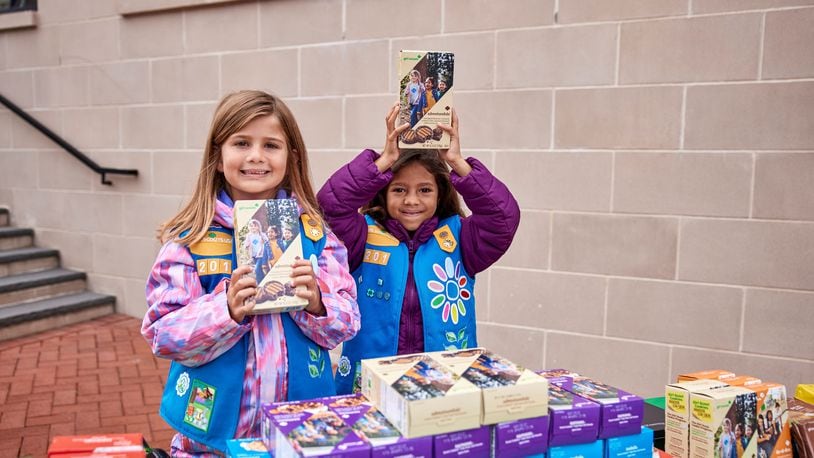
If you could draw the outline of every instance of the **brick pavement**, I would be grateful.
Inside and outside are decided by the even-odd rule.
[[[0,342],[0,457],[44,457],[51,437],[58,435],[134,432],[142,433],[150,445],[168,450],[173,431],[157,414],[169,362],[154,357],[139,332],[141,321],[132,317],[116,314],[22,338]]]

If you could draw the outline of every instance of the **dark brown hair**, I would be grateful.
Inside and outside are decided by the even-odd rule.
[[[454,215],[464,216],[460,203],[459,197],[452,185],[448,165],[441,159],[439,150],[402,150],[399,158],[391,167],[394,174],[407,165],[415,162],[422,166],[434,177],[438,191],[438,201],[435,216],[441,219]],[[381,225],[390,217],[387,213],[387,199],[388,183],[367,205],[362,208],[362,213],[369,215]]]

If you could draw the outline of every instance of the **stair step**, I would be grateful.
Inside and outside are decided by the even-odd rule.
[[[10,225],[10,216],[9,211],[8,209],[4,207],[0,207],[0,226],[4,227]]]
[[[0,254],[0,277],[17,274],[25,272],[30,272],[57,268],[59,265],[59,251],[51,249],[47,249],[34,247],[29,247],[3,251]]]
[[[81,293],[55,297],[39,301],[20,304],[0,308],[0,341],[14,338],[92,319],[114,313],[115,297],[85,291]]]
[[[34,231],[28,228],[0,227],[0,250],[12,250],[14,249],[33,246],[34,238]]]
[[[0,307],[61,295],[81,292],[86,289],[86,273],[59,268],[42,271],[19,274],[4,277],[0,277]]]

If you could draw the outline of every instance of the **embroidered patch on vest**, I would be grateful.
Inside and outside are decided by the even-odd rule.
[[[457,243],[448,225],[444,225],[443,227],[436,229],[433,233],[440,247],[443,251],[451,253],[456,249]]]
[[[300,217],[303,225],[303,231],[306,237],[313,241],[317,242],[323,238],[324,234],[323,229],[321,224],[318,219],[313,218],[306,214],[302,214]]]
[[[233,237],[229,234],[218,231],[208,230],[204,238],[189,247],[190,252],[197,255],[206,256],[223,256],[231,254],[233,246]]]
[[[399,246],[399,240],[376,225],[368,225],[367,243],[374,246]]]
[[[196,264],[196,268],[199,276],[219,274],[231,274],[232,270],[231,259],[213,258],[209,258],[207,259],[199,259]]]
[[[315,349],[309,346],[308,348],[310,363],[309,361],[308,366],[309,374],[311,378],[316,378],[320,376],[324,371],[326,365],[324,356],[322,351],[318,348]]]
[[[337,370],[340,375],[344,377],[349,376],[351,368],[351,364],[349,358],[343,355],[338,361]]]
[[[176,390],[176,394],[180,397],[184,396],[187,392],[189,388],[190,384],[190,380],[188,372],[183,372],[178,378],[175,389]]]
[[[192,384],[192,388],[184,417],[184,423],[206,432],[208,429],[213,411],[215,395],[215,388],[198,380],[194,380]]]
[[[390,253],[378,250],[366,249],[364,255],[363,262],[368,263],[380,265],[384,266],[388,264],[390,255]]]

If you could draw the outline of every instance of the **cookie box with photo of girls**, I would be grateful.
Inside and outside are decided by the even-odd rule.
[[[282,313],[301,310],[307,306],[308,301],[296,295],[296,291],[304,289],[304,286],[293,287],[290,277],[295,261],[303,257],[303,242],[300,232],[300,220],[298,203],[293,199],[270,199],[266,200],[235,200],[233,212],[235,229],[234,240],[238,266],[248,265],[253,268],[249,276],[255,277],[257,284],[255,295],[246,300],[256,303],[250,314]]]
[[[411,127],[400,134],[398,147],[408,149],[445,149],[450,147],[450,135],[437,126],[438,124],[451,125],[454,87],[454,72],[455,56],[452,52],[400,50],[398,59],[399,97],[400,103],[397,125],[409,123]]]
[[[757,441],[751,439],[755,436],[756,427],[757,397],[755,392],[747,388],[735,386],[727,386],[690,392],[690,411],[689,456],[700,458],[726,458],[738,448],[737,440],[743,451],[742,456],[750,457],[757,452]],[[741,438],[735,438],[736,425],[743,425]]]
[[[455,373],[468,380],[481,390],[482,402],[481,424],[492,424],[548,415],[548,381],[543,377],[510,361],[484,348],[466,349],[428,353],[435,360],[448,367]]]
[[[721,380],[698,379],[670,384],[665,386],[665,451],[675,458],[689,458],[689,435],[691,410],[690,401],[691,393],[710,389],[730,386]]]
[[[752,441],[757,443],[758,456],[766,455],[771,458],[792,458],[793,454],[791,431],[789,419],[787,394],[785,385],[778,383],[767,382],[757,385],[747,385],[746,388],[755,392],[757,396],[756,418],[757,423],[754,429],[758,435],[763,431],[763,441],[752,436]]]
[[[636,434],[640,432],[643,420],[644,404],[643,398],[628,392],[576,373],[560,369],[539,372],[553,383],[564,389],[600,405],[599,439]]]
[[[549,387],[549,408],[550,434],[550,445],[553,446],[594,442],[597,438],[599,433],[600,413],[600,405],[594,402],[579,396],[551,383]]]
[[[323,399],[318,399],[264,404],[262,408],[263,415],[261,429],[263,442],[275,458],[323,456],[342,458],[361,458],[370,456],[370,446],[354,432],[352,428],[342,420],[338,414],[331,410]]]
[[[354,394],[324,398],[321,400],[346,423],[350,426],[355,433],[370,445],[372,458],[407,456],[415,458],[432,458],[433,437],[404,438],[399,432],[369,400],[360,394]]]
[[[373,403],[404,436],[409,438],[425,436],[475,428],[480,426],[481,404],[480,390],[470,382],[424,353],[362,360],[361,377],[362,394]]]

